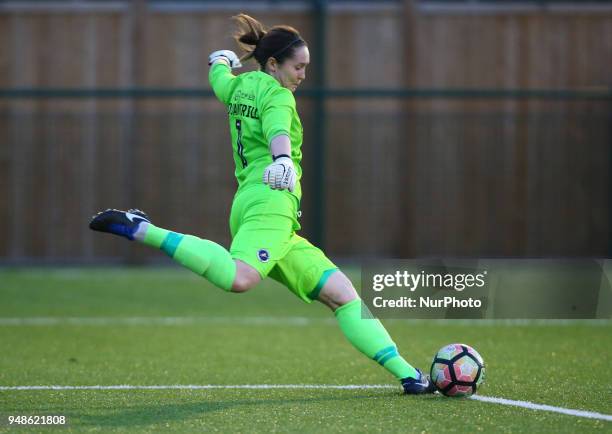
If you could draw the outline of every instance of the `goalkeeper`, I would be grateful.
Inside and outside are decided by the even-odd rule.
[[[363,319],[361,301],[350,281],[322,251],[296,233],[300,228],[298,217],[301,194],[302,127],[297,111],[293,93],[305,78],[309,59],[309,51],[306,43],[294,28],[280,24],[268,30],[260,23],[246,14],[235,16],[239,29],[235,37],[239,45],[247,53],[240,58],[230,50],[215,51],[209,57],[209,79],[215,94],[228,111],[238,188],[233,201],[230,217],[232,241],[229,251],[212,241],[163,229],[153,225],[147,215],[138,210],[123,211],[107,210],[95,215],[90,224],[91,229],[123,236],[162,250],[176,261],[225,291],[246,292],[267,276],[283,284],[305,302],[319,301],[331,308],[344,335],[358,350],[384,367],[399,380],[406,394],[432,393],[434,388],[429,378],[406,362],[380,321],[372,318]],[[259,65],[259,71],[233,75],[232,69],[241,67],[241,61],[253,58]]]

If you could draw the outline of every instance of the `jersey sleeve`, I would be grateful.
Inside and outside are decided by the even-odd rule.
[[[212,65],[209,71],[209,82],[215,94],[220,101],[225,104],[229,104],[230,91],[232,87],[232,82],[237,78],[231,72],[231,68],[223,62],[219,62]]]
[[[280,87],[276,87],[268,92],[265,96],[262,103],[261,112],[262,129],[265,140],[268,145],[274,137],[284,134],[290,137],[291,124],[295,108],[295,99],[292,93],[287,89]]]

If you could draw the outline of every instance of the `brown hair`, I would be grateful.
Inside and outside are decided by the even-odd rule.
[[[253,58],[257,61],[263,71],[269,58],[274,57],[280,65],[288,58],[294,54],[295,49],[301,46],[305,46],[306,42],[302,39],[298,31],[292,27],[285,25],[278,25],[266,30],[263,24],[248,15],[242,13],[231,18],[237,22],[239,29],[234,37],[239,46],[246,52],[241,58],[241,60],[247,60]]]

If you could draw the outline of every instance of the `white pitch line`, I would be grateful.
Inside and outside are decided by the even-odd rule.
[[[351,390],[372,389],[400,389],[400,386],[376,384],[348,385],[306,384],[279,384],[275,385],[261,384],[245,384],[243,385],[111,385],[105,386],[101,385],[83,386],[62,386],[58,385],[42,386],[0,386],[0,391],[29,390],[166,390],[170,389],[179,390],[197,390],[220,389],[307,389]]]
[[[399,389],[399,386],[382,384],[340,385],[314,384],[246,384],[242,385],[119,385],[65,386],[58,385],[40,386],[0,386],[0,391],[34,391],[57,390],[183,390],[244,389],[258,390],[285,389],[353,390],[384,389]],[[612,421],[612,415],[540,404],[527,401],[521,401],[502,398],[474,395],[469,398],[476,401],[506,405],[536,410],[552,412],[567,415],[608,421]]]
[[[283,317],[239,317],[234,317],[34,317],[12,318],[0,318],[0,326],[63,326],[67,325],[80,326],[178,326],[203,324],[240,325],[261,325],[284,326],[306,326],[314,324],[333,324],[337,322],[332,318]]]
[[[521,401],[502,398],[473,395],[471,399],[482,402],[494,403],[498,404],[507,405],[525,408],[533,410],[538,410],[559,413],[573,416],[580,417],[612,421],[612,415],[609,415],[600,413],[581,410],[570,409],[566,408],[534,403],[527,401]]]
[[[333,317],[323,318],[301,317],[294,316],[282,317],[252,316],[254,317],[219,316],[215,317],[0,317],[0,326],[132,326],[175,326],[216,324],[227,325],[294,326],[327,325],[334,325],[338,323]],[[387,323],[416,324],[426,323],[427,325],[444,326],[452,325],[457,326],[463,325],[476,326],[509,326],[513,327],[530,326],[573,326],[577,325],[590,326],[612,326],[612,321],[608,319],[576,320],[569,320],[511,319],[452,319],[430,319],[426,320],[412,319],[382,319]]]

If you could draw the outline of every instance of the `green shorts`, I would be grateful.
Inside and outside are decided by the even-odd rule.
[[[230,250],[232,257],[240,260],[257,269],[263,279],[267,276],[283,284],[304,301],[311,302],[317,298],[320,290],[329,276],[337,270],[337,266],[326,257],[324,253],[304,238],[295,233],[301,228],[297,220],[298,204],[297,199],[288,192],[270,189],[266,184],[244,187],[235,196],[230,217],[230,231],[233,239]]]

